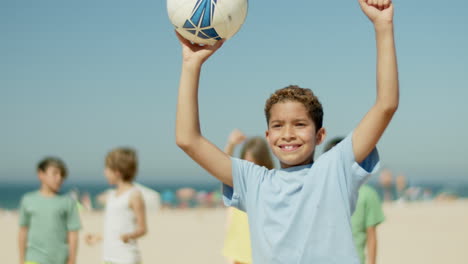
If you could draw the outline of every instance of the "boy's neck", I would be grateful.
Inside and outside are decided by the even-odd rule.
[[[133,187],[133,183],[132,182],[120,181],[116,184],[116,188],[117,192],[122,191],[124,191],[132,187]]]
[[[281,167],[281,170],[287,170],[285,171],[291,170],[295,170],[295,168],[300,168],[304,167],[305,169],[305,167],[310,168],[312,166],[313,162],[312,160],[310,163],[303,163],[296,165],[291,166],[287,166]]]
[[[40,189],[39,190],[40,194],[46,197],[53,197],[57,195],[57,192],[47,187],[48,186],[41,185]]]
[[[296,167],[312,164],[314,163],[314,158],[312,157],[314,157],[312,154],[311,158],[299,164],[293,165],[285,165],[280,161],[281,170],[282,169],[286,169]]]

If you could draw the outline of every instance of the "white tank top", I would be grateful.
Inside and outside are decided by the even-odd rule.
[[[130,206],[130,198],[133,192],[140,191],[135,187],[133,187],[116,197],[116,190],[112,190],[108,192],[105,210],[103,246],[103,260],[111,262],[132,264],[141,262],[141,257],[136,240],[131,240],[125,244],[121,239],[121,235],[124,234],[133,233],[136,229],[136,218],[134,213]]]

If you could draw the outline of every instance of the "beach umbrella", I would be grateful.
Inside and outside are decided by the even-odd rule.
[[[190,206],[190,204],[191,200],[195,198],[196,192],[193,188],[192,188],[184,187],[186,188],[181,188],[176,191],[176,195],[178,199],[179,203],[179,207],[184,208],[186,208]]]
[[[150,188],[139,183],[134,182],[134,186],[138,188],[142,194],[143,198],[145,202],[146,211],[149,212],[154,212],[159,211],[159,210],[161,206],[161,201],[160,194],[156,191]]]
[[[160,194],[156,191],[148,187],[136,182],[133,182],[134,186],[141,192],[143,199],[145,203],[145,207],[147,212],[155,212],[159,210],[161,206],[161,201]],[[97,196],[97,200],[101,205],[105,205],[106,198],[107,194],[110,190],[110,188]]]
[[[165,190],[161,193],[161,197],[163,206],[171,208],[169,207],[176,205],[176,196],[174,192],[175,191],[169,190]]]

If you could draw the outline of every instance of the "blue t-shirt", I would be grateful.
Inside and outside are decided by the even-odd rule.
[[[276,170],[270,170],[240,159],[232,158],[232,166],[233,188],[223,184],[224,201],[226,205],[235,207],[248,213],[252,244],[253,264],[325,264],[329,263],[346,264],[360,264],[353,241],[350,220],[357,198],[359,188],[369,175],[378,169],[379,157],[375,148],[361,164],[355,162],[352,144],[352,133],[341,142],[329,151],[323,154],[312,164]]]

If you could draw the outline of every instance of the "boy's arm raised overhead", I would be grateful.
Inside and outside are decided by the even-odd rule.
[[[393,13],[394,9],[391,0],[358,0],[362,10],[366,16],[370,19],[373,24],[375,29],[377,50],[377,93],[376,102],[354,130],[353,137],[353,150],[356,162],[362,162],[376,145],[392,118],[398,106],[399,100],[399,90],[397,64],[393,30]]]
[[[204,46],[193,44],[176,33],[182,46],[182,50],[183,60],[179,88],[176,119],[176,143],[182,149],[196,162],[214,176],[227,185],[232,186],[232,164],[229,156],[201,135],[198,106],[198,90],[200,73],[202,65],[212,54],[222,46],[223,40],[219,41],[213,46],[206,45]]]

